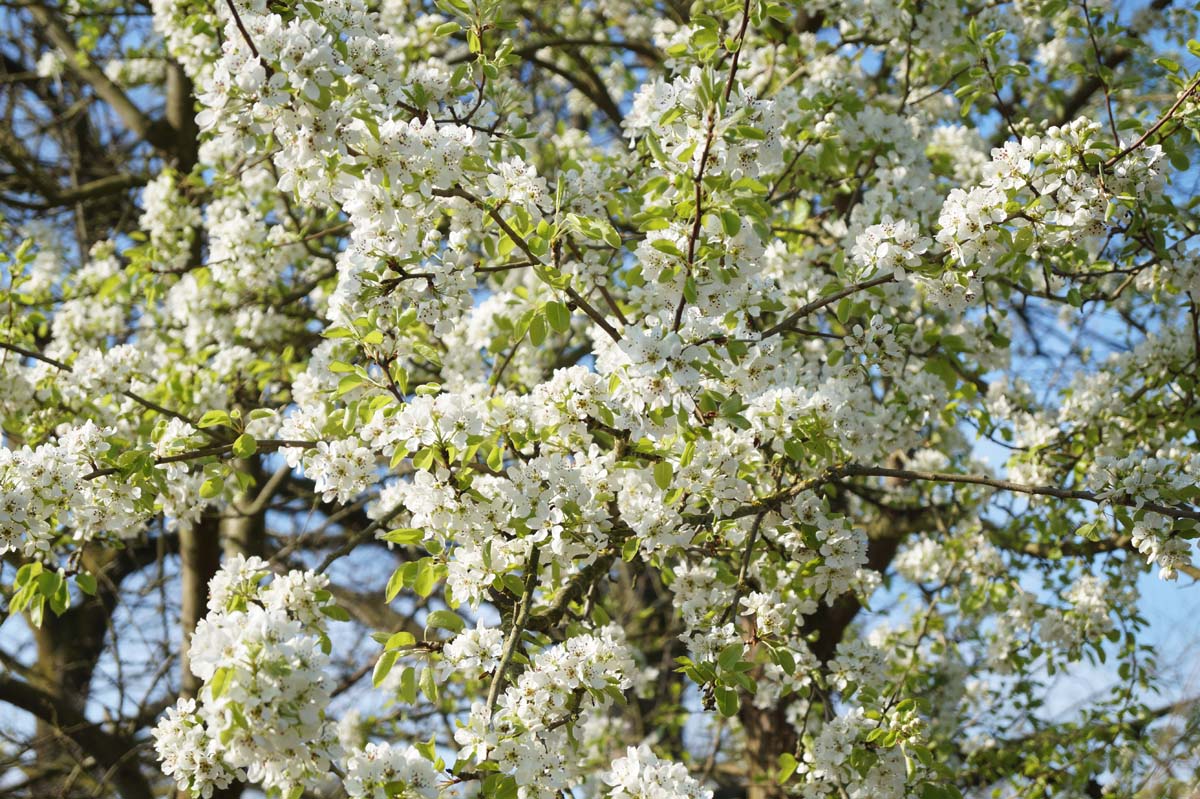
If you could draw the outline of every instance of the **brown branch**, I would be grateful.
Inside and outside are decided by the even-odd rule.
[[[30,4],[28,9],[49,40],[65,55],[66,68],[81,80],[90,85],[97,96],[110,106],[132,132],[158,149],[169,150],[174,144],[175,137],[170,125],[163,120],[153,120],[134,104],[122,89],[99,69],[92,65],[86,53],[80,51],[74,38],[61,18],[49,7],[38,4]]]
[[[113,784],[125,799],[153,799],[154,794],[136,759],[128,756],[139,745],[135,742],[105,731],[87,719],[82,712],[65,699],[60,698],[33,684],[19,680],[7,674],[0,674],[0,701],[21,709],[50,726],[59,734],[70,739],[110,773]]]
[[[1108,160],[1104,165],[1105,169],[1110,169],[1131,153],[1140,147],[1169,121],[1179,109],[1195,92],[1200,85],[1200,73],[1198,73],[1186,89],[1178,97],[1172,106],[1148,129],[1135,141]]]
[[[588,589],[607,574],[616,558],[616,550],[608,547],[599,551],[595,560],[576,574],[559,594],[553,605],[530,618],[525,628],[537,632],[547,632],[557,625],[567,613],[571,604],[582,599]]]
[[[714,139],[717,114],[717,107],[714,101],[713,107],[709,109],[705,141],[696,173],[693,177],[695,210],[692,227],[689,233],[686,261],[686,272],[685,281],[692,278],[695,262],[695,252],[700,234],[703,215],[703,181],[712,144]],[[734,38],[736,44],[722,97],[722,103],[727,104],[731,94],[739,64],[740,53],[748,27],[750,12],[750,0],[745,0],[742,12],[743,17],[739,30]],[[672,331],[678,332],[682,324],[683,313],[686,306],[686,282],[685,289],[681,294],[675,308]]]
[[[130,189],[139,187],[145,184],[146,180],[144,176],[129,174],[116,174],[93,180],[75,187],[61,189],[39,182],[37,190],[43,198],[43,202],[27,202],[10,198],[5,200],[26,210],[47,211],[82,202],[103,199]]]
[[[46,363],[58,369],[69,373],[73,371],[71,367],[63,362],[46,356],[41,353],[6,342],[0,341],[0,349],[4,349],[19,355]],[[180,420],[196,426],[196,422],[183,414],[164,407],[129,390],[122,390],[120,394],[148,409]]]
[[[1005,540],[999,535],[1000,529],[994,525],[986,524],[992,533],[991,540],[999,548],[1041,559],[1055,559],[1059,557],[1076,557],[1089,558],[1102,554],[1118,551],[1125,551],[1140,554],[1134,545],[1130,536],[1121,535],[1095,541],[1087,540],[1066,540],[1049,546],[1038,542],[1014,542]],[[1189,564],[1182,564],[1175,568],[1195,580],[1200,580],[1200,568]]]
[[[155,465],[161,465],[196,460],[207,457],[229,454],[234,446],[231,442],[192,450],[174,455],[158,457],[154,459]],[[282,448],[296,447],[308,449],[316,446],[318,442],[281,439],[263,439],[256,442],[259,452],[272,451]],[[85,475],[83,479],[94,479],[119,473],[120,469],[113,467],[95,470]]]
[[[545,266],[544,262],[534,253],[526,240],[512,228],[497,210],[489,207],[479,197],[460,187],[456,187],[449,189],[434,189],[432,193],[436,196],[447,197],[458,197],[466,200],[489,215],[503,231],[526,256],[533,266]],[[621,335],[594,306],[589,303],[572,287],[568,285],[564,290],[569,298],[616,342],[621,341]]]
[[[529,620],[533,603],[533,595],[537,585],[540,550],[535,545],[530,554],[526,568],[525,583],[520,607],[516,613],[508,637],[505,642],[500,661],[493,676],[489,689],[486,705],[488,716],[492,713],[505,680],[506,672],[520,645],[520,640]]]
[[[1087,501],[1100,504],[1106,502],[1132,508],[1151,511],[1179,519],[1188,519],[1200,521],[1200,511],[1190,507],[1166,505],[1152,502],[1139,502],[1135,499],[1123,497],[1106,497],[1094,492],[1048,486],[1031,485],[977,475],[942,473],[880,467],[869,467],[847,464],[830,470],[834,474],[842,476],[875,476],[907,480],[978,485],[1016,493]]]
[[[851,285],[831,295],[819,298],[806,304],[775,325],[763,332],[761,338],[766,339],[785,331],[810,314],[822,308],[860,291],[891,282],[895,279],[893,274],[889,274]]]

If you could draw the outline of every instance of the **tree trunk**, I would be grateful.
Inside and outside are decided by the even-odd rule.
[[[779,771],[779,756],[784,753],[794,753],[797,745],[797,736],[786,716],[786,707],[778,706],[760,710],[748,702],[744,702],[739,716],[745,730],[746,748],[747,783],[745,795],[747,799],[780,799],[786,795],[777,778]]]
[[[198,622],[206,613],[209,582],[220,566],[220,520],[215,516],[205,515],[192,529],[180,532],[181,618],[181,696],[194,697],[199,689],[200,681],[190,672],[190,649],[191,637]]]

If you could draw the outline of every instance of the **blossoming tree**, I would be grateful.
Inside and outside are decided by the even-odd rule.
[[[1183,796],[1196,776],[1194,704],[1164,690],[1139,593],[1147,579],[1197,578],[1200,260],[1191,159],[1200,122],[1195,11],[1165,0],[1130,6],[1076,0],[680,0],[518,1],[33,0],[4,5],[0,324],[0,576],[9,615],[0,630],[0,795],[32,796],[518,797],[522,799],[740,797]],[[1087,667],[1105,689],[1069,712],[1055,707],[1054,680]]]

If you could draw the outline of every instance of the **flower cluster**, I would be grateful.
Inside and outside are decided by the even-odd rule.
[[[155,746],[163,772],[176,780],[177,788],[194,796],[210,799],[215,791],[227,788],[236,780],[245,780],[245,772],[231,767],[227,761],[222,743],[219,738],[209,734],[205,724],[197,714],[197,704],[194,699],[184,698],[168,709],[167,714],[154,729]]]
[[[679,74],[669,83],[659,79],[642,85],[634,97],[631,110],[622,123],[628,137],[654,136],[666,164],[676,169],[686,165],[694,173],[700,166],[700,159],[706,151],[712,161],[704,168],[711,174],[724,174],[737,177],[771,174],[782,162],[782,147],[778,135],[782,116],[774,101],[756,99],[743,91],[731,95],[723,117],[715,122],[709,134],[709,116],[696,89],[706,78],[700,68],[693,68],[686,73]],[[724,134],[735,125],[750,125],[761,131],[761,135],[732,144]],[[712,143],[706,149],[705,142],[710,139]]]
[[[977,664],[1025,679],[1038,656],[1077,658],[1083,646],[1134,617],[1115,598],[1144,558],[1169,578],[1192,563],[1187,528],[1172,515],[1193,502],[1197,475],[1190,433],[1162,418],[1189,418],[1196,348],[1185,297],[1200,292],[1188,221],[1161,183],[1175,125],[1162,125],[1131,148],[1086,117],[1042,130],[1017,60],[1038,58],[1057,83],[1072,80],[1062,62],[1087,55],[1074,7],[1038,21],[1040,0],[980,9],[967,36],[951,1],[818,0],[793,21],[787,3],[694,9],[681,21],[629,0],[522,9],[514,32],[505,3],[231,0],[200,12],[194,0],[152,0],[164,57],[105,58],[107,79],[150,95],[162,79],[193,86],[200,139],[141,190],[137,225],[93,246],[39,243],[22,293],[3,289],[23,341],[48,340],[45,363],[0,362],[12,448],[0,450],[0,552],[50,560],[58,540],[132,535],[157,513],[163,530],[189,531],[207,508],[296,514],[301,469],[327,523],[350,525],[361,507],[401,563],[386,591],[392,611],[432,620],[424,641],[379,660],[425,659],[425,670],[399,669],[391,700],[430,702],[430,714],[331,719],[328,578],[299,570],[272,577],[261,559],[230,556],[210,585],[208,614],[192,635],[187,663],[204,687],[169,711],[154,733],[163,768],[181,789],[203,797],[243,780],[273,794],[328,793],[335,782],[352,799],[434,799],[453,743],[453,781],[516,784],[520,799],[592,794],[627,799],[710,797],[643,713],[637,728],[615,707],[623,698],[681,701],[686,725],[726,716],[717,744],[779,746],[798,760],[784,792],[814,799],[938,795],[920,749],[925,735],[988,740],[979,707],[1009,686],[967,687]],[[1038,393],[1020,380],[1016,337],[1042,324],[1045,301],[1066,327],[1085,302],[1137,320],[1128,353],[1091,360],[1108,343],[1080,339],[1077,376]],[[1076,500],[1121,503],[1131,524],[1098,553],[1122,568],[1054,581],[1055,605],[1013,580],[1077,512]],[[1032,493],[1029,530],[983,523],[1012,491]],[[1001,114],[1014,139],[987,150],[979,117],[1005,96],[1020,114]],[[1001,484],[973,457],[984,436],[1013,449]],[[911,584],[886,617],[870,607],[873,592],[896,574]],[[242,467],[269,470],[279,446],[285,468],[254,503]],[[452,713],[454,738],[407,746],[427,719]],[[996,81],[973,112],[960,90],[982,72]],[[83,68],[55,49],[37,62],[45,77]],[[478,624],[441,639],[438,626],[462,607]],[[949,50],[970,53],[971,70],[932,70]],[[1066,514],[1048,511],[1055,493],[1037,486],[1073,487]],[[351,529],[332,574],[363,554]],[[201,422],[207,411],[236,411],[229,427]],[[1000,23],[1039,41],[1012,49]],[[919,605],[920,626],[894,619]],[[96,423],[61,426],[82,412]]]
[[[363,749],[351,752],[347,757],[345,775],[343,782],[347,795],[353,799],[435,799],[438,795],[438,773],[431,762],[413,747],[393,747],[386,743],[368,743]]]
[[[140,227],[147,233],[155,268],[167,272],[178,272],[184,270],[193,256],[192,243],[201,220],[199,211],[194,204],[188,202],[177,174],[170,170],[164,170],[145,186],[142,197],[143,211],[139,221]]]
[[[1072,243],[1081,238],[1100,235],[1107,225],[1121,221],[1113,212],[1120,202],[1145,202],[1161,190],[1160,170],[1157,165],[1163,153],[1156,145],[1128,154],[1115,171],[1105,175],[1101,165],[1107,152],[1098,147],[1099,124],[1082,117],[1067,125],[1049,127],[1043,136],[1026,137],[993,150],[991,162],[984,167],[984,181],[969,190],[954,189],[946,199],[939,218],[937,240],[952,252],[961,265],[987,267],[1008,247],[1006,224],[1016,231],[1029,227],[1039,247],[1050,248]],[[1022,212],[1013,215],[1008,204],[1016,199]],[[1027,194],[1036,198],[1036,202],[1021,201]]]
[[[104,351],[97,349],[87,349],[80,352],[73,365],[71,379],[81,392],[93,399],[128,390],[131,385],[142,369],[146,360],[146,353],[134,345],[121,344]]]
[[[1131,542],[1137,551],[1146,558],[1147,564],[1159,566],[1159,577],[1168,580],[1176,580],[1179,568],[1193,565],[1193,547],[1189,541],[1173,533],[1173,520],[1159,513],[1148,511],[1134,524],[1131,536]]]
[[[858,235],[851,255],[864,276],[891,273],[902,279],[905,269],[918,265],[932,243],[928,237],[921,236],[916,224],[907,220],[893,220],[886,216],[881,223],[867,228]]]
[[[611,788],[610,799],[711,799],[712,791],[702,787],[689,773],[684,765],[660,759],[646,744],[638,747],[629,747],[625,756],[613,760],[611,769],[605,776],[605,781]]]
[[[480,626],[474,629],[464,631],[445,644],[443,651],[443,663],[446,670],[459,674],[476,676],[493,672],[501,657],[503,641],[503,632],[498,628]]]
[[[155,729],[155,745],[166,773],[174,778],[180,789],[207,798],[215,788],[225,787],[233,776],[288,793],[292,788],[319,785],[339,754],[335,725],[324,718],[331,692],[324,670],[327,660],[324,626],[320,611],[329,601],[325,578],[308,572],[293,572],[261,585],[269,570],[264,560],[239,556],[229,559],[211,583],[209,614],[197,625],[190,647],[190,669],[204,684],[197,701],[184,698]]]
[[[1083,575],[1065,592],[1064,597],[1071,606],[1067,610],[1048,612],[1041,622],[1039,629],[1039,635],[1043,641],[1068,649],[1077,647],[1086,640],[1097,640],[1113,628],[1109,599],[1105,596],[1110,587],[1093,575]]]
[[[535,654],[531,666],[503,691],[491,713],[480,702],[474,705],[469,719],[454,734],[462,756],[481,762],[490,759],[515,778],[519,785],[536,785],[549,792],[567,789],[580,781],[582,763],[572,757],[573,747],[568,744],[577,727],[583,726],[585,718],[598,715],[613,702],[613,693],[619,695],[631,686],[635,667],[620,629],[610,626],[591,634],[577,635]]]
[[[89,421],[78,427],[61,430],[56,441],[18,449],[0,448],[0,554],[16,551],[28,557],[47,557],[61,528],[69,529],[76,541],[89,541],[101,536],[130,537],[136,534],[149,513],[143,502],[141,488],[97,469],[95,463],[111,448],[106,439],[114,431],[102,429]]]
[[[325,501],[347,502],[362,493],[374,480],[375,457],[371,450],[363,446],[355,437],[330,441],[319,441],[316,449],[305,452],[302,462],[305,472],[315,481],[315,490],[321,493]]]
[[[797,775],[803,782],[802,795],[814,797],[826,795],[836,786],[844,786],[849,796],[868,795],[882,797],[902,797],[906,795],[907,772],[908,764],[899,748],[883,748],[880,755],[864,774],[852,765],[851,755],[862,746],[863,740],[879,723],[867,717],[863,707],[856,707],[823,724],[813,743],[802,752],[797,769]]]

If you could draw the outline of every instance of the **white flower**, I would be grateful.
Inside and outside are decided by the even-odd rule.
[[[610,770],[604,777],[606,783],[612,787],[611,799],[711,799],[712,791],[702,787],[690,774],[683,764],[662,760],[644,744],[638,747],[629,747],[625,756],[614,760]]]
[[[343,784],[348,795],[353,799],[437,799],[439,774],[430,762],[413,747],[393,747],[387,743],[369,743],[362,749],[351,752],[347,757]]]

